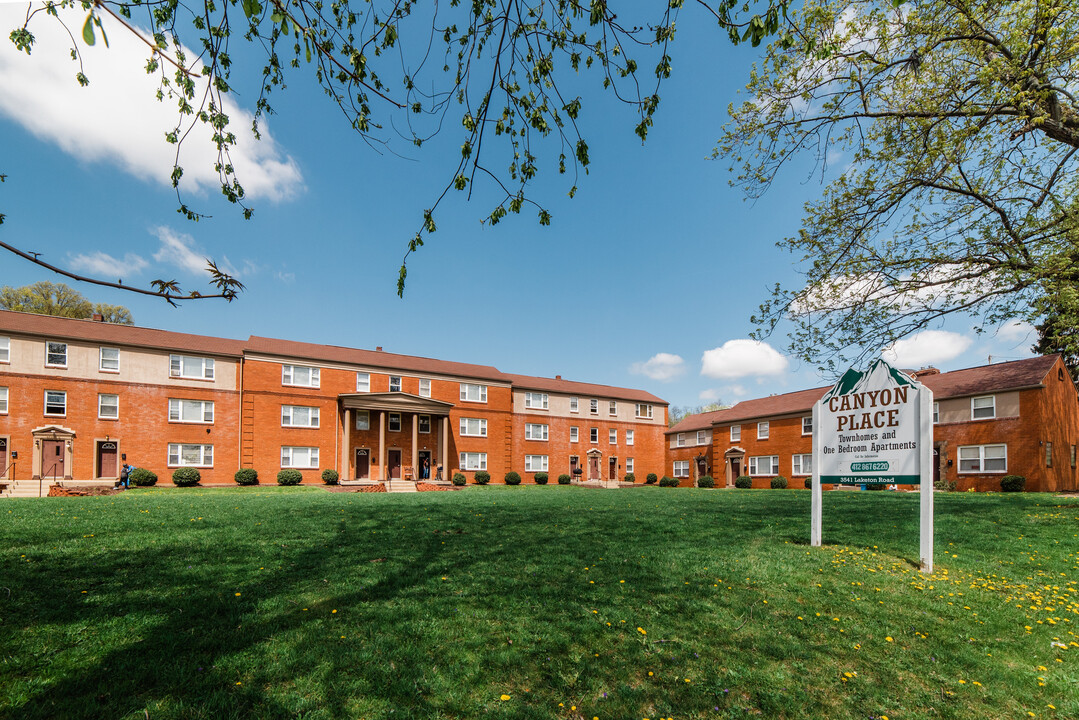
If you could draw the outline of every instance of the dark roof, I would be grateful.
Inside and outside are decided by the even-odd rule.
[[[728,415],[724,416],[719,422],[726,423],[750,419],[811,412],[813,406],[825,393],[830,388],[826,387],[792,392],[739,402],[727,411]]]
[[[722,424],[727,416],[731,411],[731,407],[723,409],[690,415],[685,417],[673,426],[668,429],[665,434],[674,434],[682,432],[688,432],[711,428],[713,424]]]
[[[219,338],[89,320],[67,318],[28,313],[5,311],[0,310],[0,332],[6,333],[42,335],[59,340],[79,340],[94,343],[142,347],[238,357],[243,354],[244,341]]]
[[[542,390],[561,393],[629,400],[646,403],[668,405],[667,401],[645,391],[619,387],[564,380],[557,378],[546,378],[511,374],[507,374],[515,387],[526,389]]]
[[[933,391],[935,399],[950,398],[1036,387],[1042,384],[1046,376],[1060,356],[1055,354],[1021,360],[988,365],[919,377],[921,382]]]

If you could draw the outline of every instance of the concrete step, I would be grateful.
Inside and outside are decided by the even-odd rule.
[[[388,492],[417,492],[415,482],[409,480],[391,479],[388,484],[387,489]]]
[[[8,485],[2,497],[9,498],[19,498],[47,496],[48,488],[52,481],[43,481],[40,485],[40,490],[38,480],[28,480],[17,480],[13,483]]]

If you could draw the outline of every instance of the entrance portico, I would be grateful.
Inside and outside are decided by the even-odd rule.
[[[337,397],[343,421],[344,439],[340,460],[342,478],[384,481],[400,478],[411,480],[423,479],[422,459],[430,459],[430,478],[435,478],[435,470],[440,464],[448,468],[450,430],[449,413],[453,407],[451,403],[399,392],[342,394]],[[368,477],[357,475],[365,469]]]

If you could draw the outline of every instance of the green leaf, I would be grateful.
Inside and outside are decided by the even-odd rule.
[[[261,14],[263,8],[259,0],[243,0],[243,10],[249,19],[253,17]]]
[[[93,13],[91,12],[87,17],[82,30],[82,36],[85,43],[90,46],[95,45],[96,40],[93,28]]]

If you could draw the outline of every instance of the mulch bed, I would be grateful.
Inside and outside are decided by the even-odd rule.
[[[342,486],[338,485],[334,486],[325,486],[324,489],[330,492],[364,492],[368,493],[387,492],[385,485],[381,484],[376,485],[354,486]]]
[[[79,489],[62,487],[58,485],[50,485],[47,497],[75,497],[115,495],[122,491],[116,488],[98,487],[81,488]]]
[[[418,492],[437,491],[449,491],[461,489],[461,488],[454,486],[435,485],[433,484],[420,482],[416,484],[416,489]]]

